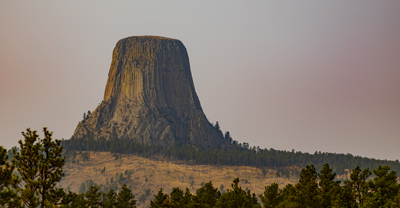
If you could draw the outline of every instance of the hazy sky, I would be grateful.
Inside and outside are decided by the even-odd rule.
[[[54,138],[69,138],[85,112],[94,110],[102,100],[111,61],[112,51],[117,41],[128,36],[143,35],[154,35],[170,37],[181,40],[188,50],[195,87],[206,115],[211,122],[219,121],[223,132],[229,130],[234,140],[261,147],[314,153],[316,151],[343,153],[391,160],[400,159],[400,1],[358,1],[147,1],[0,1],[0,145],[10,148],[23,138],[20,132],[29,127],[40,131],[45,125],[54,132]]]

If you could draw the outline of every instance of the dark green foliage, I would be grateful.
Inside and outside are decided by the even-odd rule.
[[[282,199],[282,192],[283,191],[279,190],[279,187],[277,183],[273,183],[269,186],[265,187],[265,189],[264,194],[262,194],[259,196],[264,207],[267,208],[272,208],[277,207],[278,204],[281,203]]]
[[[350,175],[350,179],[349,181],[345,181],[345,185],[349,187],[352,191],[354,197],[361,207],[364,203],[365,199],[370,189],[370,188],[367,183],[367,179],[371,176],[372,172],[367,167],[365,170],[361,171],[361,169],[358,165],[352,172]]]
[[[19,177],[16,176],[13,172],[15,168],[15,164],[10,164],[8,160],[7,150],[0,146],[0,200],[0,208],[1,206],[8,207],[20,207],[20,198],[15,190],[17,188],[17,184],[20,182]]]
[[[121,189],[121,191],[116,199],[116,208],[135,208],[136,206],[136,201],[134,196],[129,188],[124,184]]]
[[[47,128],[43,128],[45,138],[40,139],[36,132],[29,129],[25,132],[21,132],[25,138],[24,143],[21,139],[19,142],[20,146],[20,152],[14,152],[13,164],[15,165],[23,183],[20,188],[20,194],[23,204],[29,207],[38,207],[36,206],[44,207],[48,205],[53,205],[58,203],[64,194],[64,190],[56,187],[56,183],[59,182],[64,175],[62,168],[65,162],[64,158],[62,156],[61,140],[52,141],[52,132],[47,131]]]
[[[84,195],[86,199],[87,205],[92,208],[99,208],[101,204],[101,198],[102,194],[103,193],[99,192],[99,187],[97,186],[90,186],[89,190],[84,194]]]
[[[295,186],[297,190],[297,193],[298,203],[305,206],[306,207],[308,207],[312,208],[313,207],[317,208],[321,207],[321,200],[319,196],[318,195],[319,190],[318,187],[318,176],[315,167],[312,165],[307,165],[301,172],[299,181]]]
[[[182,201],[182,205],[184,205],[181,207],[194,207],[193,196],[187,187]]]
[[[84,194],[78,194],[70,192],[64,196],[61,202],[62,205],[59,207],[64,208],[89,208],[87,205],[87,203],[84,197]]]
[[[232,143],[233,140],[231,136],[230,135],[229,131],[227,131],[224,136],[224,138],[228,143]]]
[[[394,171],[389,172],[390,168],[389,166],[380,166],[372,171],[375,176],[372,180],[368,181],[368,185],[371,190],[368,194],[368,198],[366,201],[366,207],[376,208],[385,206],[388,202],[393,201],[398,194],[400,188],[398,182],[397,184],[397,179],[396,172]]]
[[[115,191],[112,189],[110,190],[109,190],[107,194],[103,193],[102,194],[102,199],[104,208],[111,208],[115,207],[117,198],[116,200],[117,195]]]
[[[214,206],[221,195],[217,188],[214,188],[211,181],[202,186],[201,188],[196,191],[196,196],[193,196],[193,200],[195,204],[196,207],[205,207],[205,208]]]
[[[245,191],[240,187],[238,186],[239,180],[239,178],[235,178],[233,182],[231,186],[232,186],[232,190],[228,189],[226,193],[222,194],[217,202],[215,207],[220,208],[239,208],[243,207],[256,208],[261,208],[260,204],[258,204],[256,195],[255,194],[251,194],[250,191]]]
[[[161,187],[157,195],[155,195],[155,199],[150,202],[150,207],[152,208],[167,207],[169,206],[167,206],[169,202],[168,203],[169,198],[168,194],[164,194],[162,190],[162,188]]]
[[[329,164],[324,164],[323,169],[320,171],[319,178],[320,193],[321,199],[321,206],[324,207],[328,208],[332,207],[332,202],[335,201],[337,196],[340,191],[340,181],[334,181],[336,175],[337,174],[332,172],[332,170],[329,166]]]
[[[175,187],[177,188],[173,188],[172,192],[170,194],[170,206],[175,207],[183,207],[183,203],[184,195],[183,190],[179,189],[181,188]]]
[[[336,198],[333,202],[332,200],[333,207],[345,207],[354,208],[358,207],[358,204],[351,188],[351,187],[346,184],[344,186],[340,186],[338,191],[336,194]]]

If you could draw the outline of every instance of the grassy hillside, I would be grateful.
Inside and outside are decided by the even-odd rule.
[[[220,188],[222,184],[225,189],[230,188],[232,182],[235,177],[239,177],[241,180],[240,184],[244,189],[248,188],[253,192],[257,194],[263,193],[264,187],[274,182],[278,183],[282,187],[289,183],[297,183],[297,177],[276,177],[277,169],[262,169],[253,167],[239,166],[192,165],[176,162],[172,163],[162,159],[158,160],[152,160],[139,157],[132,155],[119,155],[119,159],[115,159],[115,156],[109,152],[90,152],[90,158],[82,163],[82,158],[85,152],[75,157],[81,161],[77,163],[68,162],[64,167],[65,176],[59,184],[65,188],[69,187],[71,191],[78,192],[82,183],[91,180],[98,185],[105,184],[113,178],[114,182],[122,172],[125,179],[118,184],[120,188],[125,182],[131,189],[138,200],[149,189],[145,204],[149,202],[162,186],[164,193],[169,193],[173,187],[179,187],[184,190],[187,186],[193,194],[203,183],[211,180],[215,187]],[[279,172],[289,172],[298,173],[298,168],[292,168],[288,169],[280,169]],[[124,172],[131,173],[130,178]]]
[[[317,171],[321,170],[324,164],[328,163],[337,174],[341,175],[345,175],[347,171],[359,166],[363,169],[367,168],[374,169],[380,165],[390,166],[392,170],[400,172],[400,163],[398,160],[394,161],[380,160],[347,154],[342,154],[322,152],[315,152],[314,154],[304,153],[294,150],[290,151],[286,151],[256,147],[252,147],[247,143],[239,144],[233,140],[232,145],[218,147],[207,149],[187,143],[177,143],[170,146],[152,145],[143,144],[129,139],[117,139],[107,140],[103,138],[95,140],[91,133],[82,138],[72,138],[62,142],[66,156],[70,157],[74,151],[95,151],[137,155],[146,158],[153,158],[160,157],[201,165],[218,165],[241,166],[249,166],[262,168],[283,169],[290,167],[304,167],[307,165],[312,164],[316,167]]]

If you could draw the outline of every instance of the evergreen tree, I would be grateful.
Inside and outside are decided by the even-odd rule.
[[[312,165],[307,165],[306,167],[301,170],[299,182],[295,186],[297,190],[298,196],[297,194],[299,204],[303,206],[312,208],[313,207],[317,208],[321,207],[318,185],[317,180],[318,182],[318,176],[315,167]]]
[[[194,207],[193,196],[189,190],[187,187],[182,201],[183,207],[185,207],[189,208],[190,207]]]
[[[77,194],[69,191],[69,193],[64,196],[61,202],[62,205],[59,207],[64,208],[89,208],[84,197],[84,194]]]
[[[62,167],[65,163],[65,160],[62,156],[62,151],[61,140],[52,141],[52,132],[49,132],[46,127],[43,129],[45,137],[41,140],[35,131],[31,131],[28,127],[27,131],[22,133],[25,138],[24,143],[21,139],[19,142],[20,146],[20,152],[14,152],[15,157],[13,158],[13,162],[15,165],[23,183],[20,194],[23,203],[28,207],[38,207],[36,206],[45,207],[57,204],[64,195],[64,191],[60,188],[56,188],[56,183],[59,182],[64,175]]]
[[[382,207],[390,201],[391,201],[395,198],[399,191],[399,185],[397,184],[397,180],[396,171],[389,172],[390,168],[389,166],[379,166],[371,172],[373,172],[375,176],[372,180],[368,181],[368,185],[371,189],[371,192],[367,193],[370,195],[366,201],[365,207],[369,207],[374,208]]]
[[[217,131],[221,131],[219,124],[219,123],[217,120],[216,123],[214,127]]]
[[[294,185],[290,184],[288,184],[283,188],[281,192],[282,200],[277,207],[287,208],[285,207],[296,208],[302,207],[304,206],[300,206],[298,198],[298,191]]]
[[[227,142],[232,143],[232,136],[231,138],[230,133],[231,132],[227,131],[224,136],[224,138]]]
[[[136,208],[136,201],[134,196],[129,188],[124,184],[122,187],[121,191],[116,199],[116,208]]]
[[[15,190],[20,180],[19,179],[13,172],[15,168],[15,165],[8,162],[7,150],[0,146],[0,200],[0,206],[11,207],[19,207],[21,206],[19,196]]]
[[[90,186],[89,189],[84,195],[86,197],[87,205],[92,208],[99,208],[101,204],[101,195],[102,195],[99,191],[99,186]]]
[[[332,173],[332,169],[329,166],[327,163],[323,165],[323,168],[324,169],[320,170],[319,179],[319,183],[321,194],[320,192],[321,198],[321,203],[322,207],[328,208],[332,207],[332,202],[336,200],[337,195],[340,190],[340,181],[334,181],[336,174],[337,173]]]
[[[183,203],[184,195],[183,190],[182,190],[178,187],[174,188],[170,194],[170,206],[178,208],[183,207]]]
[[[216,203],[216,208],[239,208],[243,207],[254,208],[261,208],[260,204],[258,204],[256,195],[250,193],[250,190],[246,192],[242,188],[238,186],[239,180],[239,178],[235,178],[231,186],[232,186],[232,190],[228,189],[226,193],[222,194],[219,199]]]
[[[265,188],[264,194],[262,194],[259,196],[264,207],[267,208],[273,208],[277,207],[277,206],[280,202],[281,204],[282,198],[283,200],[281,192],[277,183],[272,183],[270,186],[266,187]]]
[[[103,207],[106,208],[114,208],[116,205],[117,196],[115,191],[112,189],[111,188],[107,194],[103,193],[102,195]]]
[[[355,197],[354,197],[352,188],[346,184],[343,186],[339,187],[339,190],[333,202],[332,200],[332,206],[335,207],[341,207],[354,208],[358,208],[358,204],[356,201]]]
[[[370,188],[367,183],[367,179],[372,175],[372,172],[367,168],[362,171],[360,167],[358,165],[352,172],[350,175],[350,179],[349,181],[345,181],[345,185],[349,186],[353,191],[354,198],[355,198],[360,206],[363,206],[365,200],[370,189]]]
[[[196,207],[203,207],[207,208],[210,207],[210,208],[214,206],[221,195],[217,188],[214,188],[211,181],[202,186],[201,188],[196,191],[196,196],[193,197],[194,202]]]
[[[396,207],[396,208],[400,207],[400,192],[399,190],[397,194],[393,199],[389,199],[384,206],[384,208],[392,208]]]
[[[162,190],[162,188],[161,187],[157,195],[155,195],[155,199],[150,202],[150,207],[152,208],[156,208],[167,207],[166,204],[168,204],[168,198],[169,200],[168,194],[164,194]]]

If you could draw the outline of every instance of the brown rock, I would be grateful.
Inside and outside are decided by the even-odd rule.
[[[108,139],[113,138],[129,138],[142,143],[168,145],[178,142],[188,142],[206,147],[217,146],[224,143],[222,135],[209,122],[203,112],[194,87],[186,48],[179,40],[161,37],[149,36],[127,37],[119,41],[114,50],[103,101],[89,117],[78,124],[73,136],[77,138],[82,137],[90,132],[95,138],[104,137]]]

